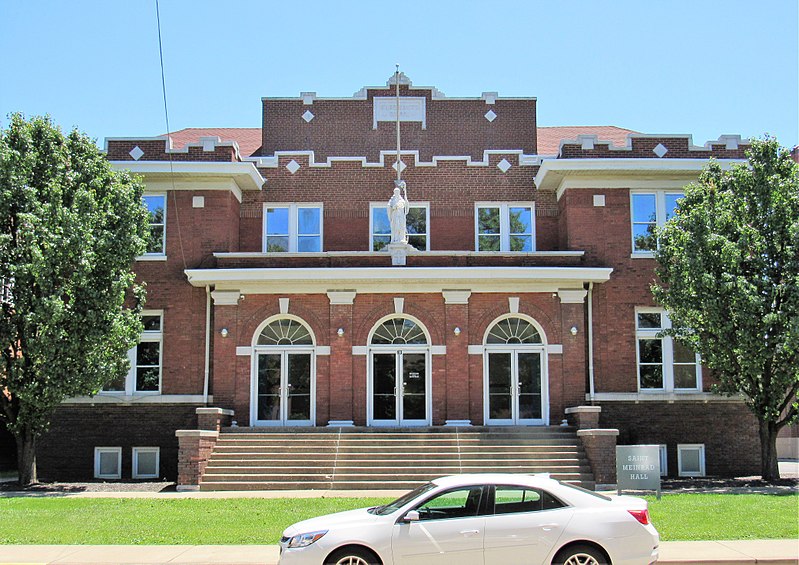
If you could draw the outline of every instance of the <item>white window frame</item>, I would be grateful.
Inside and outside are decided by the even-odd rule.
[[[634,217],[634,207],[633,203],[635,195],[655,195],[656,219],[656,227],[659,229],[663,227],[666,221],[666,206],[665,204],[667,195],[677,195],[684,197],[684,190],[630,190],[630,226],[632,257],[653,257],[655,252],[648,250],[638,250],[635,246],[635,237],[634,228],[635,224]],[[659,240],[655,243],[659,248]]]
[[[121,479],[122,463],[121,459],[122,457],[122,447],[95,447],[94,454],[94,478],[103,479]],[[104,475],[100,473],[101,464],[100,463],[101,458],[99,457],[104,453],[115,453],[117,456],[117,473],[113,475],[107,474]]]
[[[678,444],[677,448],[678,464],[678,475],[681,477],[688,477],[705,476],[706,474],[705,459],[705,444]],[[696,450],[699,454],[699,464],[700,468],[699,473],[689,472],[683,470],[682,463],[683,451],[687,450]]]
[[[132,447],[132,479],[160,478],[160,447]],[[150,474],[140,473],[138,469],[138,459],[140,453],[155,453],[155,474]]]
[[[702,368],[700,355],[695,353],[696,363],[696,388],[674,388],[674,339],[670,336],[658,336],[663,330],[671,328],[671,321],[666,311],[662,308],[650,307],[640,307],[635,309],[635,321],[636,376],[638,392],[643,394],[654,393],[694,393],[702,391]],[[661,341],[663,354],[662,359],[663,388],[641,388],[640,371],[641,364],[640,353],[640,339],[657,339]],[[661,328],[638,328],[638,315],[644,313],[657,313],[661,315]]]
[[[660,476],[668,476],[668,459],[667,444],[661,444],[658,446],[659,448]]]
[[[430,205],[428,201],[420,202],[414,201],[409,203],[409,208],[425,208],[426,233],[422,234],[408,234],[408,236],[415,235],[425,235],[426,241],[426,247],[424,251],[430,251]],[[369,217],[369,250],[374,252],[374,237],[377,235],[386,235],[384,234],[374,234],[373,215],[373,211],[376,209],[387,209],[387,203],[375,202],[370,202]]]
[[[163,212],[163,225],[162,248],[160,252],[146,252],[137,258],[137,260],[148,261],[166,260],[167,224],[167,194],[160,192],[145,192],[142,197],[142,202],[144,205],[144,197],[162,197],[164,201]],[[148,229],[154,225],[162,225],[150,222],[148,217]]]
[[[530,209],[531,219],[531,248],[530,253],[536,251],[536,227],[535,202],[494,202],[487,201],[483,202],[475,202],[474,209],[474,250],[481,253],[527,253],[527,251],[510,251],[510,219],[509,212],[510,208],[521,207],[525,207]],[[500,251],[481,251],[479,247],[479,208],[500,208]]]
[[[162,395],[163,367],[163,329],[164,319],[163,310],[143,310],[140,316],[158,316],[160,319],[160,331],[142,331],[139,342],[135,346],[128,350],[128,356],[130,367],[128,373],[125,378],[125,383],[124,390],[101,390],[99,394],[114,395],[118,395],[123,394],[127,396],[138,395]],[[159,342],[159,385],[157,391],[140,391],[136,389],[137,362],[136,364],[138,345],[143,342]]]
[[[298,239],[299,235],[298,230],[299,225],[298,216],[299,210],[308,208],[319,209],[320,218],[319,233],[320,247],[318,252],[324,251],[324,208],[321,202],[296,203],[286,202],[272,202],[263,204],[262,241],[262,249],[264,253],[270,253],[274,254],[283,253],[298,253]],[[267,241],[268,233],[267,226],[268,216],[267,212],[269,208],[285,208],[289,210],[288,239],[289,250],[285,252],[272,251],[272,252],[267,251]],[[317,235],[315,234],[301,234],[304,235]]]

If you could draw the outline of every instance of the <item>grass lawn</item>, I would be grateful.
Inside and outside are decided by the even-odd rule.
[[[365,498],[281,499],[105,499],[47,497],[0,499],[0,544],[275,544],[285,527],[299,520],[328,513],[384,503],[387,499]],[[664,541],[689,540],[795,538],[799,537],[799,495],[666,494],[660,501],[648,497],[652,519]]]

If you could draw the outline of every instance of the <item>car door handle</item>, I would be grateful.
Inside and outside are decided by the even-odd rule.
[[[469,536],[476,535],[480,533],[480,531],[475,529],[476,530],[466,530],[460,531],[460,534],[465,536]]]
[[[555,523],[551,523],[549,524],[545,524],[540,527],[545,531],[550,531],[559,527],[559,524]]]

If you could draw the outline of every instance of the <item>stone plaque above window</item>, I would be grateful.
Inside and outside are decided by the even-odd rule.
[[[400,97],[400,122],[420,122],[422,125],[422,129],[426,129],[426,99],[423,97]],[[395,97],[375,97],[373,111],[373,129],[377,129],[378,122],[396,122],[397,118],[397,102]]]

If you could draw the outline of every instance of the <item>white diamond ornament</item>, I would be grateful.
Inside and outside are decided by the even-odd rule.
[[[399,168],[400,166],[399,172],[403,172],[407,167],[407,166],[403,161],[399,161]],[[397,162],[395,161],[392,166],[396,171],[398,166]]]
[[[137,161],[144,155],[144,151],[137,145],[129,152],[129,154],[133,159]]]
[[[309,122],[315,117],[313,113],[311,111],[307,110],[302,114],[302,118],[307,122]]]
[[[496,119],[497,115],[493,110],[489,110],[484,116],[489,122],[492,122]]]
[[[292,174],[296,173],[301,167],[295,160],[291,160],[286,166],[286,169]]]
[[[659,143],[653,150],[653,152],[658,156],[656,157],[662,158],[668,151],[668,150],[663,144]]]
[[[510,162],[503,158],[497,165],[498,168],[504,173],[508,171],[512,166]]]

